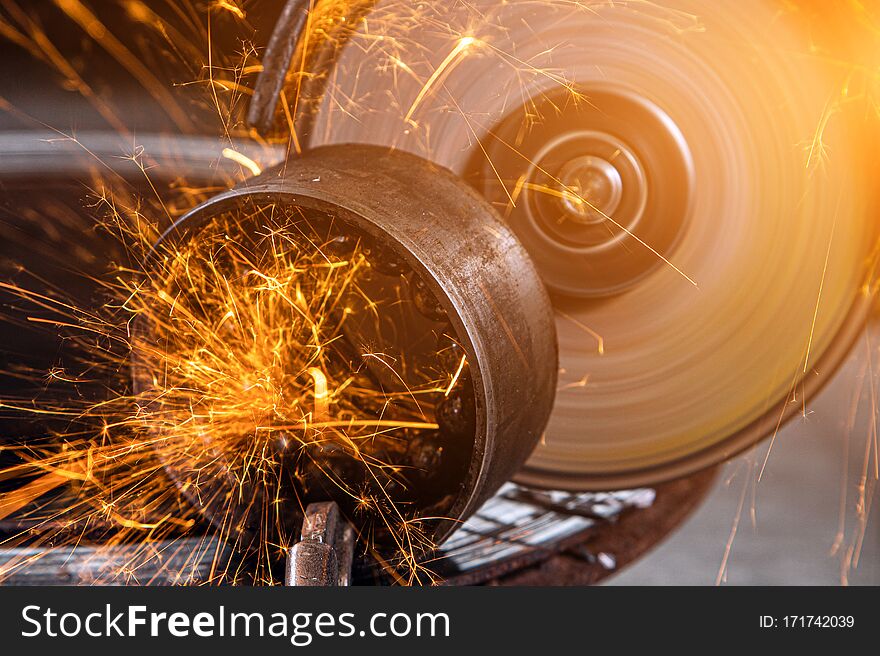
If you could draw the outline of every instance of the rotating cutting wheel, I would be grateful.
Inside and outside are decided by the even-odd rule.
[[[872,189],[874,141],[864,117],[842,100],[853,79],[847,68],[809,54],[809,34],[786,12],[784,3],[764,0],[576,3],[560,0],[533,2],[405,3],[381,0],[344,46],[311,134],[311,144],[366,141],[411,151],[440,163],[466,177],[496,205],[527,247],[554,296],[561,353],[560,386],[546,437],[518,478],[530,484],[578,489],[599,489],[649,484],[691,472],[728,457],[773,432],[834,369],[862,325],[868,304],[876,226]]]

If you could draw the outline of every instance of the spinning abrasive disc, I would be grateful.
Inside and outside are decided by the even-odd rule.
[[[555,408],[544,438],[518,479],[534,484],[580,490],[654,483],[718,462],[773,432],[830,375],[862,326],[868,304],[877,219],[874,206],[875,144],[863,106],[849,101],[859,92],[857,74],[841,62],[810,52],[810,36],[779,1],[570,2],[566,0],[413,3],[381,0],[347,40],[313,125],[311,143],[369,142],[411,151],[444,165],[465,177],[491,200],[526,246],[554,297],[562,368]]]

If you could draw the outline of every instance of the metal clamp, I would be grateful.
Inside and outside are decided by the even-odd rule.
[[[285,586],[350,586],[355,538],[355,533],[351,524],[342,517],[338,505],[334,502],[311,503],[306,509],[301,535],[301,540],[290,549],[285,574]]]

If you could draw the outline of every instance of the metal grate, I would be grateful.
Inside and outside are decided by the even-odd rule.
[[[586,532],[605,522],[612,521],[625,510],[646,508],[652,505],[656,496],[654,490],[645,488],[618,492],[576,494],[558,491],[538,491],[509,482],[454,534],[441,548],[441,554],[434,568],[449,583],[478,583],[542,560],[580,541]]]
[[[448,585],[478,584],[541,561],[579,542],[586,532],[615,519],[625,510],[650,508],[655,498],[655,490],[643,489],[604,493],[574,494],[556,491],[539,491],[508,483],[454,534],[442,547],[429,566]],[[231,551],[214,536],[206,536],[156,542],[147,551],[136,545],[103,546],[86,544],[52,548],[0,548],[0,573],[9,570],[2,582],[7,585],[77,585],[119,583],[142,585],[166,585],[199,584],[210,580],[216,563],[228,558]],[[381,573],[374,565],[361,561],[356,568],[358,583],[381,581]]]

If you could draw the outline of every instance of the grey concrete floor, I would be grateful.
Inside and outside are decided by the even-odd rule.
[[[880,330],[873,328],[856,347],[851,358],[821,394],[807,405],[806,417],[800,416],[780,431],[770,453],[765,472],[758,483],[756,473],[764,461],[767,444],[724,465],[714,489],[699,510],[680,529],[640,561],[607,581],[609,585],[715,585],[742,498],[743,511],[731,547],[723,582],[732,585],[837,585],[844,581],[854,585],[880,585],[880,510],[877,503],[868,509],[861,543],[859,515],[860,484],[866,470],[869,489],[874,478],[877,412],[871,400],[880,398],[880,360],[877,356]],[[842,543],[836,549],[842,520]],[[858,563],[852,555],[859,552]]]

